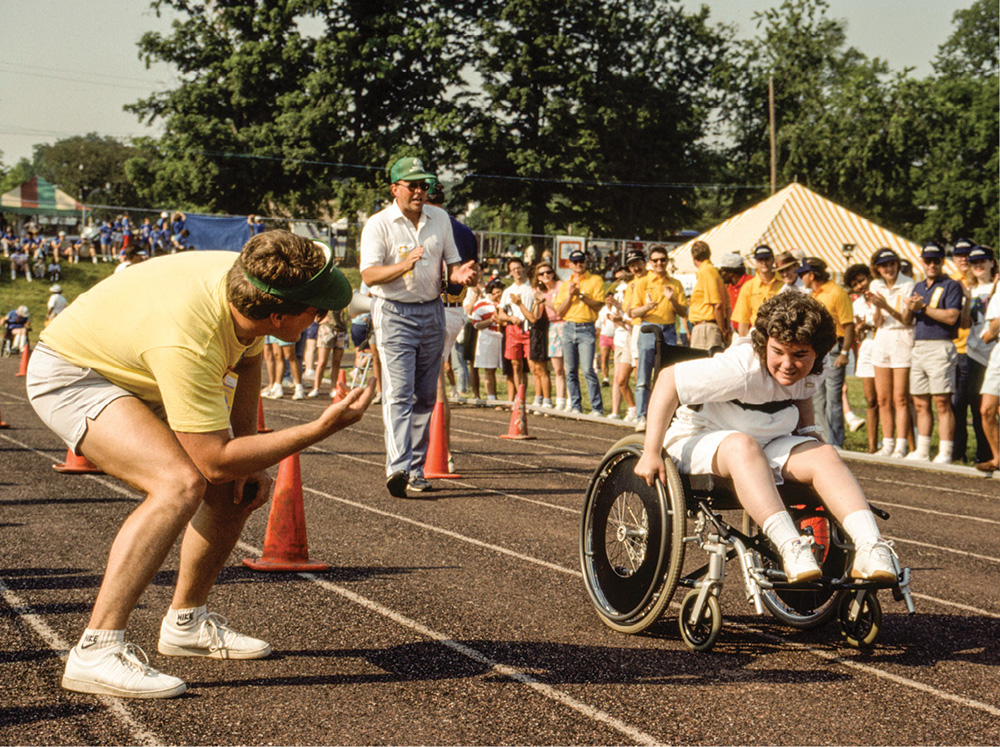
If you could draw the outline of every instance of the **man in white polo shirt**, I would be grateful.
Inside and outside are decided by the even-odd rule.
[[[474,261],[461,263],[448,214],[443,209],[426,204],[427,191],[437,181],[417,157],[400,158],[389,170],[393,203],[369,219],[362,232],[360,267],[363,281],[372,289],[372,316],[378,350],[382,358],[383,393],[382,404],[385,427],[387,488],[394,497],[407,498],[407,487],[418,493],[431,489],[423,474],[429,434],[428,424],[435,402],[445,332],[444,309],[441,299],[442,263],[446,266],[449,283],[471,285],[478,280]]]

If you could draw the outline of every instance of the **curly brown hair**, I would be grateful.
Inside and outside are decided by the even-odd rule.
[[[227,298],[240,312],[251,319],[265,319],[273,313],[295,315],[303,313],[310,306],[300,302],[280,299],[253,286],[247,279],[244,273],[251,275],[277,289],[292,288],[302,284],[324,267],[327,259],[322,249],[310,240],[283,230],[270,230],[254,236],[245,244],[239,256],[227,276]]]
[[[764,302],[759,309],[751,336],[751,340],[755,353],[766,368],[766,349],[768,340],[772,338],[784,344],[809,344],[818,355],[810,374],[820,374],[823,370],[823,360],[837,342],[835,323],[829,311],[813,297],[797,291],[787,291],[778,294]]]

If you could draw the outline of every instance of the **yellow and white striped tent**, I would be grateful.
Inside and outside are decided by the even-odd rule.
[[[750,256],[755,247],[762,244],[770,246],[776,254],[783,251],[802,250],[808,256],[821,256],[833,273],[841,274],[850,263],[868,263],[872,255],[881,247],[889,247],[912,262],[915,268],[920,268],[920,246],[844,208],[799,184],[793,183],[761,202],[736,215],[677,248],[671,255],[677,274],[693,272],[694,266],[690,254],[691,245],[697,240],[705,241],[712,248],[712,262],[717,265],[723,253],[738,252],[753,266]],[[845,244],[853,247],[849,257],[844,252]]]

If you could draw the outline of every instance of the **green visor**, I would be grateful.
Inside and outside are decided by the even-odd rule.
[[[348,305],[352,296],[352,288],[346,277],[334,266],[332,252],[328,246],[320,242],[313,242],[322,248],[327,258],[325,265],[310,279],[296,286],[289,288],[274,287],[249,274],[244,269],[244,276],[254,287],[280,299],[297,302],[323,310],[340,310]]]

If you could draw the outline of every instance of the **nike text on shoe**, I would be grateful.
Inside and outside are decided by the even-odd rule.
[[[857,547],[851,573],[851,578],[875,581],[896,581],[898,577],[898,564],[895,557],[895,552],[890,543],[884,540],[879,540],[875,542],[863,544]]]
[[[179,656],[207,657],[218,659],[258,659],[267,657],[271,652],[271,646],[264,641],[239,633],[228,628],[226,618],[216,613],[209,613],[201,620],[186,628],[177,627],[169,622],[169,616],[162,621],[158,649],[162,655]]]
[[[781,550],[782,563],[789,583],[816,580],[822,576],[822,572],[812,552],[811,543],[808,539],[787,541]]]
[[[82,656],[76,648],[70,651],[62,681],[62,688],[76,692],[110,695],[118,697],[148,699],[177,697],[186,691],[187,686],[181,679],[161,673],[149,666],[146,654],[138,646],[128,643],[104,647],[97,655]]]

